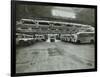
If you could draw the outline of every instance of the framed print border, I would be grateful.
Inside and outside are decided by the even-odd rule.
[[[20,1],[12,0],[11,3],[11,76],[22,76],[35,75],[39,75],[50,74],[54,74],[69,73],[75,73],[84,72],[88,72],[97,71],[97,6],[95,5],[90,5],[76,4],[69,4],[65,3],[67,4],[61,3],[54,3],[40,2],[26,1]],[[16,38],[15,40],[16,34],[16,25],[15,27],[16,23],[16,6],[17,4],[21,4],[34,5],[32,4],[37,5],[44,5],[57,6],[66,7],[66,6],[70,7],[74,7],[83,8],[81,7],[86,8],[91,8],[95,9],[95,68],[91,69],[85,69],[71,70],[56,71],[42,72],[36,72],[22,73],[16,73]]]

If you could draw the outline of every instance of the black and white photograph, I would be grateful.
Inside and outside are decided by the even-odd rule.
[[[16,57],[15,59],[16,73],[30,73],[41,72],[60,71],[80,70],[91,69],[95,69],[96,67],[96,30],[96,10],[95,8],[91,6],[87,7],[80,6],[80,7],[74,5],[74,6],[67,5],[67,4],[63,6],[57,5],[52,5],[44,3],[45,4],[35,3],[33,1],[33,4],[21,4],[23,3],[16,4],[15,15],[16,13],[15,24],[15,38],[15,51]]]

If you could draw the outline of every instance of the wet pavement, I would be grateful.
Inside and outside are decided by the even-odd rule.
[[[75,44],[64,42],[59,41],[55,42],[39,42],[35,44],[29,46],[18,48],[16,50],[16,71],[17,73],[34,72],[52,71],[68,70],[85,69],[89,69],[94,68],[95,65],[94,64],[95,59],[94,58],[95,53],[94,49],[94,45],[92,44]]]

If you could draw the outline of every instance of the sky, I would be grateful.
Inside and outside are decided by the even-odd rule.
[[[74,10],[75,9],[73,9],[69,7],[53,7],[52,10],[52,15],[55,16],[68,18],[76,18],[76,14]]]

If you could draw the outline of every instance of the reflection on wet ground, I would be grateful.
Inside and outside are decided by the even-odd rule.
[[[17,54],[16,57],[16,71],[17,73],[32,72],[36,72],[49,71],[53,71],[68,70],[85,69],[95,68],[94,67],[94,60],[95,62],[94,56],[95,54],[94,49],[94,45],[92,44],[78,45],[69,43],[59,42],[52,43],[44,42],[39,42],[41,43],[37,43],[37,44],[26,47],[16,49]]]

